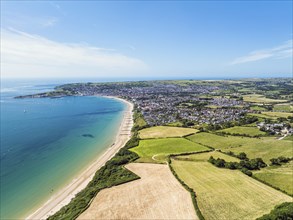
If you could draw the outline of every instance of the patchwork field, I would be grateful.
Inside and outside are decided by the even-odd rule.
[[[141,177],[141,179],[117,186],[107,189],[102,190],[95,198],[90,206],[78,219],[149,219],[198,219],[195,213],[191,198],[190,193],[183,188],[173,175],[167,165],[153,164],[147,164],[134,163],[126,165],[127,168]]]
[[[191,134],[197,133],[198,131],[197,129],[187,128],[176,127],[164,126],[158,126],[156,127],[152,127],[144,129],[140,131],[139,132],[139,136],[141,139],[158,138],[176,137],[180,137]]]
[[[194,189],[197,195],[197,199],[198,205],[204,217],[209,220],[219,220],[244,219],[251,220],[270,212],[274,207],[274,206],[287,201],[292,201],[292,198],[250,177],[249,177],[237,170],[219,169],[208,162],[200,161],[196,162],[190,161],[172,160],[172,166],[180,178],[190,187]],[[202,157],[202,154],[198,154],[194,157]]]
[[[161,162],[161,163],[166,161],[166,156],[172,154],[178,153],[193,152],[198,152],[208,150],[208,148],[201,145],[188,140],[184,138],[163,138],[159,139],[141,140],[140,139],[139,145],[134,148],[129,149],[137,154],[141,157],[136,161],[141,162]]]
[[[248,127],[234,126],[236,127],[226,128],[228,129],[219,130],[219,132],[221,132],[233,134],[247,135],[252,136],[263,135],[267,134],[265,132],[261,131],[256,127]]]
[[[202,133],[195,134],[187,137],[189,140],[218,149],[225,151],[231,151],[235,153],[245,152],[250,159],[260,157],[267,163],[269,163],[271,158],[275,158],[280,156],[293,157],[293,146],[292,141],[283,139],[284,140],[277,140],[276,138],[272,137],[253,138],[232,136],[223,136],[207,133],[202,132]]]
[[[247,102],[260,103],[279,103],[286,102],[289,100],[282,100],[266,98],[265,96],[257,94],[252,94],[250,95],[245,95],[243,96],[243,100]]]
[[[291,195],[293,196],[293,161],[290,162],[281,166],[273,166],[267,167],[258,171],[253,171],[253,175],[259,179],[268,183],[285,191]]]

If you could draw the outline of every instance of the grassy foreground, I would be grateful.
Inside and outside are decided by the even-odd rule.
[[[139,136],[141,139],[158,138],[177,137],[181,137],[198,132],[198,130],[197,129],[187,128],[178,127],[162,126],[155,126],[157,127],[152,127],[144,129],[139,131]]]
[[[288,140],[278,140],[274,137],[250,138],[246,137],[230,136],[222,136],[209,133],[201,133],[195,134],[187,137],[189,140],[221,150],[226,152],[231,151],[237,154],[244,152],[247,154],[248,158],[252,159],[259,157],[263,159],[266,163],[270,163],[270,158],[275,158],[280,156],[291,157],[293,156],[293,148],[292,141]]]
[[[173,160],[172,161],[172,165],[175,171],[182,180],[190,187],[195,190],[197,197],[197,202],[202,214],[205,218],[210,220],[227,219],[254,219],[263,215],[271,211],[274,207],[274,206],[287,201],[292,201],[292,198],[243,174],[237,170],[220,169],[205,161],[199,161],[195,162],[191,161]],[[203,157],[199,154],[194,157],[198,156]]]
[[[137,153],[140,158],[136,161],[141,162],[165,162],[166,160],[167,155],[173,154],[193,152],[197,152],[209,150],[208,148],[196,143],[190,141],[184,138],[162,138],[160,139],[140,140],[139,144],[137,147],[130,149],[133,152]]]

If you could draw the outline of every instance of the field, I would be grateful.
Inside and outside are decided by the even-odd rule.
[[[259,179],[283,190],[293,196],[293,161],[290,162],[281,166],[273,166],[267,167],[258,171],[253,172],[253,175]]]
[[[187,128],[174,127],[166,126],[159,126],[155,127],[152,127],[144,129],[140,131],[139,132],[139,137],[142,139],[157,138],[176,137],[180,137],[198,132],[198,130],[197,129]]]
[[[259,106],[253,106],[249,108],[252,110],[261,111],[266,111],[266,108]]]
[[[292,112],[293,110],[293,105],[283,104],[277,104],[279,105],[274,105],[273,110],[275,111],[288,112]]]
[[[231,151],[235,153],[245,152],[250,159],[260,157],[267,163],[269,163],[271,158],[275,158],[280,156],[293,157],[293,148],[292,141],[288,140],[278,140],[273,137],[251,138],[246,137],[228,136],[222,136],[203,132],[186,137],[192,141],[218,149],[225,151]]]
[[[282,117],[286,118],[290,116],[292,117],[293,115],[293,113],[278,112],[262,112],[263,115],[275,117]]]
[[[138,154],[141,157],[136,161],[141,162],[161,162],[161,163],[166,161],[166,156],[170,154],[178,153],[191,152],[198,152],[207,150],[209,149],[201,145],[190,141],[184,138],[163,138],[161,139],[140,140],[139,144],[137,147],[130,149],[132,151]]]
[[[237,126],[233,127],[221,130],[218,132],[221,132],[233,134],[238,134],[243,135],[243,134],[251,136],[263,135],[267,134],[265,132],[261,131],[256,127],[244,127]]]
[[[273,99],[267,98],[262,95],[256,94],[253,94],[249,95],[245,95],[243,96],[243,100],[247,102],[260,103],[279,103],[286,102],[289,100],[283,100]]]
[[[141,177],[141,179],[107,189],[102,190],[95,198],[89,208],[77,219],[159,219],[198,219],[195,213],[191,198],[190,193],[184,189],[181,185],[175,178],[169,169],[167,165],[153,164],[145,164],[133,163],[126,165],[127,168]]]
[[[194,161],[196,162],[201,161],[199,162],[207,161],[212,155],[215,159],[219,158],[223,159],[228,162],[239,162],[240,160],[238,158],[234,157],[232,157],[223,153],[217,151],[213,151],[211,152],[203,153],[187,155],[179,156],[177,156],[175,157],[181,160]]]
[[[237,219],[254,219],[270,212],[274,207],[274,206],[286,201],[292,201],[292,198],[250,177],[249,177],[237,170],[220,169],[207,162],[196,162],[188,161],[172,160],[172,166],[180,178],[190,187],[194,189],[197,195],[197,199],[198,205],[204,217],[209,220],[218,219],[224,220]]]

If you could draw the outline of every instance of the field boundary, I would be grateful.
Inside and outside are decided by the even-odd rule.
[[[169,168],[174,176],[185,189],[189,192],[190,192],[191,197],[194,208],[197,215],[200,220],[205,220],[205,219],[201,212],[197,203],[196,196],[196,192],[191,188],[182,180],[179,177],[171,165],[171,157],[173,157],[181,155],[186,155],[186,153],[182,153],[184,154],[173,155],[169,155],[167,158],[167,163],[169,167]],[[206,153],[204,152],[197,152],[195,153],[192,154],[201,153]],[[210,151],[205,151],[208,152]]]

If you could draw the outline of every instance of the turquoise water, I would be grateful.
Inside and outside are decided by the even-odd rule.
[[[49,198],[56,191],[72,181],[75,176],[84,169],[108,147],[113,143],[122,119],[125,104],[119,101],[102,97],[67,97],[55,99],[46,98],[42,99],[12,99],[15,95],[46,91],[52,89],[56,84],[50,84],[42,82],[5,82],[1,83],[1,214],[0,219],[18,219],[29,214],[38,206]]]

